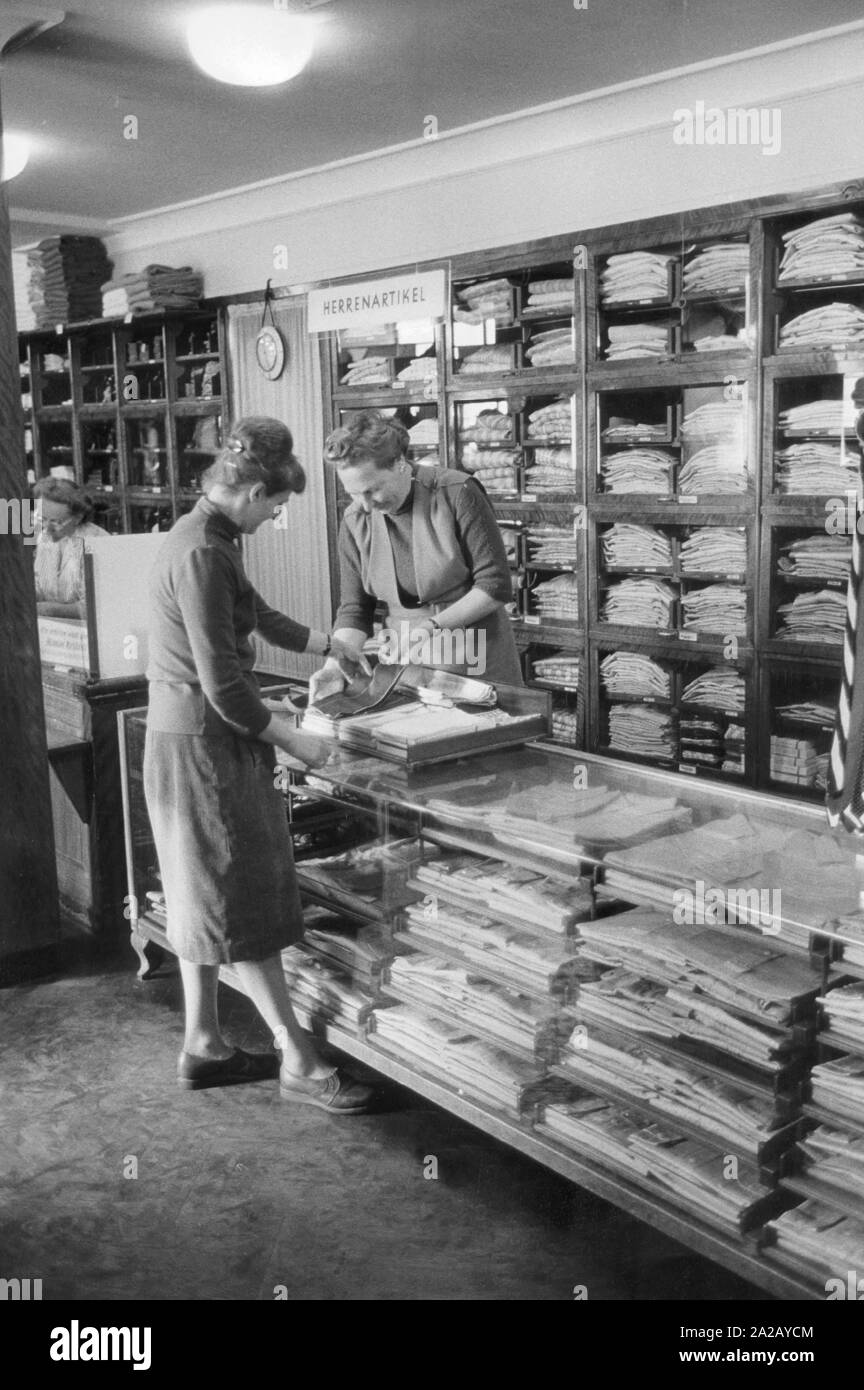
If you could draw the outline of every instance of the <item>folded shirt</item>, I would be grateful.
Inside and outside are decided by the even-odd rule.
[[[676,258],[670,255],[640,251],[610,255],[600,278],[601,302],[608,305],[624,302],[651,300],[667,300],[670,295],[670,270]]]

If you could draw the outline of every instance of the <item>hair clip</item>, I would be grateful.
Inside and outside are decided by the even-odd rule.
[[[225,447],[232,452],[238,454],[243,455],[245,451],[245,447],[241,441],[234,437],[230,437],[226,442]]]

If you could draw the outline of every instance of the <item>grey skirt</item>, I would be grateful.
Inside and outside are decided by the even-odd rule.
[[[165,892],[168,938],[179,957],[193,963],[212,964],[264,960],[302,937],[303,923],[284,802],[274,783],[273,754],[268,745],[237,736],[189,735],[147,729],[144,759],[144,790]]]

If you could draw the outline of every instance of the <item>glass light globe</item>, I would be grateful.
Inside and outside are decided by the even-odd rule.
[[[26,136],[5,132],[2,138],[2,159],[0,159],[0,182],[7,182],[21,173],[28,163],[30,152],[30,143]]]
[[[253,87],[267,87],[287,82],[301,71],[312,55],[315,29],[314,21],[274,8],[251,8],[247,5],[232,4],[211,6],[192,14],[187,24],[187,42],[194,61],[209,76],[228,84]]]

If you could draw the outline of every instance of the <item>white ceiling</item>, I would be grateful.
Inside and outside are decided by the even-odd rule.
[[[282,88],[253,90],[224,86],[198,73],[184,47],[183,24],[197,0],[78,0],[62,24],[9,57],[0,69],[3,118],[6,128],[31,134],[37,143],[29,167],[9,186],[12,208],[39,215],[12,218],[16,245],[72,224],[106,227],[112,219],[420,138],[426,117],[434,114],[442,131],[638,77],[861,19],[861,0],[730,0],[589,0],[582,10],[571,0],[335,0],[312,11],[322,28],[318,50],[305,72]],[[138,141],[123,139],[123,117],[138,117]],[[276,0],[248,0],[249,7],[270,7]],[[302,13],[304,0],[289,0]]]

